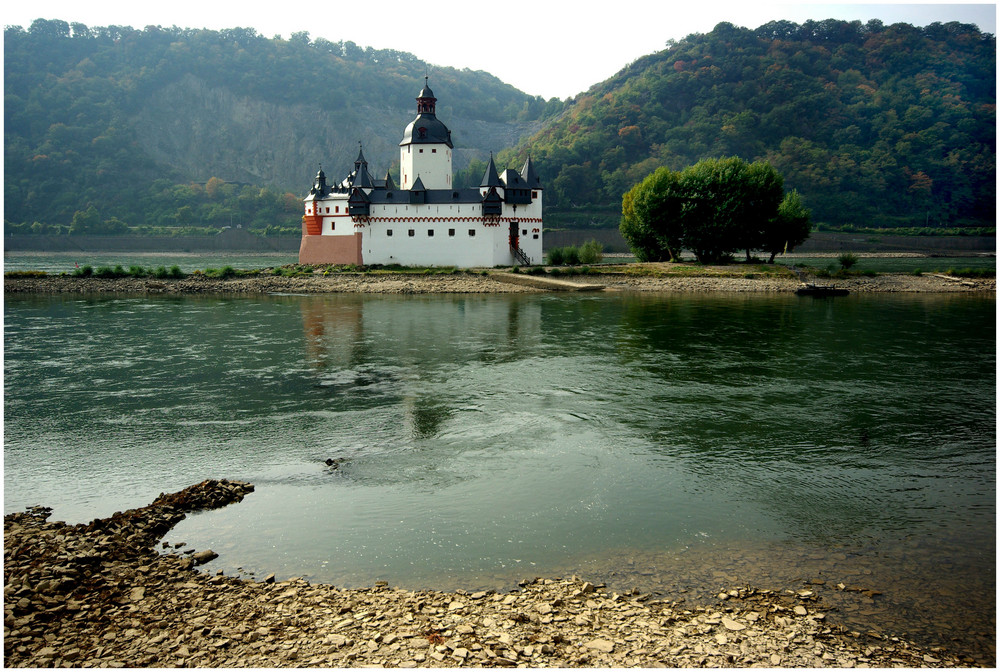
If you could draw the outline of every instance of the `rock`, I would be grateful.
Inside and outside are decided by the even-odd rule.
[[[135,602],[141,601],[145,595],[145,587],[141,586],[131,588],[130,595],[130,601]]]
[[[796,605],[792,611],[798,616],[806,616],[808,612],[804,606],[800,605]]]
[[[191,557],[195,563],[199,565],[204,564],[218,557],[218,554],[211,550],[206,550],[204,551],[196,552]]]
[[[725,616],[721,618],[722,625],[727,629],[733,631],[738,631],[743,630],[747,627],[745,625]]]
[[[583,647],[606,653],[612,653],[615,646],[613,642],[603,639],[595,639],[584,643]]]

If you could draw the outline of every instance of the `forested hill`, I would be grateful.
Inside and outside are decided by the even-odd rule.
[[[110,220],[115,230],[124,225],[265,225],[281,221],[298,227],[302,195],[308,190],[319,163],[337,180],[351,170],[361,140],[372,170],[381,177],[398,157],[398,143],[405,126],[415,116],[415,99],[426,73],[439,97],[438,112],[454,132],[456,168],[516,143],[541,127],[541,119],[563,110],[564,103],[530,96],[484,72],[429,65],[408,53],[360,47],[352,42],[332,42],[300,32],[287,39],[267,38],[250,29],[213,30],[151,27],[140,30],[122,26],[92,27],[55,20],[37,20],[29,28],[7,27],[4,33],[5,223],[69,226],[75,213],[92,207],[91,217],[77,220],[95,230]]]
[[[738,156],[747,160],[766,159],[784,175],[786,189],[797,188],[816,222],[870,226],[995,226],[995,139],[995,37],[967,24],[949,23],[924,27],[826,20],[799,25],[779,20],[752,30],[721,22],[709,34],[694,34],[631,64],[610,80],[595,85],[562,116],[503,159],[514,165],[530,152],[545,183],[548,224],[614,224],[619,218],[622,194],[661,164],[677,171],[707,157]]]

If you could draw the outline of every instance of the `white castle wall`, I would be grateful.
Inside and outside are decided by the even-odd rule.
[[[410,144],[400,148],[400,183],[402,189],[407,190],[411,188],[418,176],[426,189],[450,189],[452,185],[452,151],[446,144]]]

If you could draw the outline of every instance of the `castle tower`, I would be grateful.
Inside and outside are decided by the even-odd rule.
[[[425,78],[425,85],[417,96],[417,117],[406,127],[400,146],[400,189],[410,190],[419,178],[425,189],[452,189],[452,153],[453,147],[450,130],[436,117],[435,107],[436,99]]]

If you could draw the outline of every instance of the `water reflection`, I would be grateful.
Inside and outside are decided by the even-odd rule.
[[[240,505],[185,520],[169,539],[223,553],[212,568],[303,576],[349,586],[384,579],[412,588],[470,586],[588,565],[585,558],[615,563],[625,548],[662,585],[672,558],[693,548],[723,549],[713,570],[723,571],[726,550],[767,542],[811,552],[899,558],[912,546],[935,549],[918,557],[911,581],[938,585],[936,565],[992,578],[995,558],[995,302],[976,298],[854,297],[832,302],[757,296],[517,296],[397,297],[332,295],[237,298],[14,298],[5,303],[5,506],[10,510],[37,503],[56,507],[56,517],[77,522],[149,502],[158,494],[215,476],[257,483],[257,491]]]

